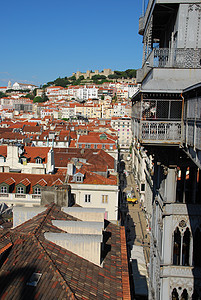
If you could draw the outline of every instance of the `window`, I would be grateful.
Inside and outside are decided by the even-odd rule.
[[[76,176],[76,181],[78,182],[82,182],[82,176]]]
[[[102,149],[105,149],[105,144],[102,144]]]
[[[6,186],[2,186],[1,189],[1,193],[7,193],[7,187]]]
[[[87,203],[91,202],[91,195],[89,194],[85,194],[85,202]]]
[[[90,149],[91,147],[91,145],[89,144],[85,144],[85,148],[86,148]]]
[[[22,187],[17,187],[17,193],[20,194],[24,194],[24,188]]]
[[[108,203],[108,195],[102,195],[102,203]]]
[[[190,232],[187,226],[186,230],[182,236],[178,226],[174,232],[174,236],[173,253],[173,265],[179,265],[188,266],[192,263],[189,262],[190,244]],[[182,222],[181,220],[180,224]]]
[[[37,187],[36,189],[35,187],[34,193],[40,195],[41,193],[41,188]]]
[[[97,144],[94,144],[94,149],[97,149]]]
[[[42,163],[42,159],[39,157],[35,159],[37,160],[35,161],[37,164],[41,164]]]
[[[141,185],[141,192],[144,192],[145,190],[145,184],[143,182]]]
[[[79,144],[79,148],[82,148],[82,144]]]

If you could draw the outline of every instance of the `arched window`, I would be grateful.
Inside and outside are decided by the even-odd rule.
[[[194,236],[193,243],[193,256],[194,266],[197,267],[201,267],[201,257],[200,252],[201,236],[201,232],[199,228],[197,228]]]
[[[177,227],[174,233],[174,238],[173,255],[173,265],[180,265],[180,260],[181,244],[181,234],[178,228],[179,227]]]
[[[189,299],[188,294],[186,289],[184,289],[181,296],[181,300],[188,300]]]
[[[172,300],[179,300],[179,296],[176,289],[174,288],[172,292]]]
[[[184,234],[182,235],[178,227],[177,227],[174,233],[174,237],[173,254],[173,265],[179,265],[188,266],[190,265],[189,261],[190,247],[190,232],[189,228],[186,228],[186,230]],[[182,226],[182,221],[180,223]]]
[[[182,265],[185,266],[189,266],[189,258],[190,242],[190,232],[188,228],[187,228],[185,232],[183,237],[182,252]]]

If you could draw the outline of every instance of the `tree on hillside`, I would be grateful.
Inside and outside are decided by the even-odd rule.
[[[0,98],[8,96],[4,93],[2,92],[0,92],[0,93]]]
[[[35,96],[32,94],[29,93],[24,96],[21,97],[32,99],[30,100],[33,100]]]
[[[42,95],[43,96],[41,96],[43,101],[41,102],[45,102],[49,100],[49,99],[46,94],[45,91],[46,90],[43,90]]]
[[[42,97],[38,96],[37,96],[33,99],[33,103],[39,103],[44,102]]]

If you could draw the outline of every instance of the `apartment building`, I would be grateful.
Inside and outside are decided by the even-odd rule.
[[[117,131],[118,135],[118,143],[121,149],[129,149],[132,143],[132,139],[131,122],[131,118],[127,117],[112,117],[111,122],[111,127],[115,129]]]

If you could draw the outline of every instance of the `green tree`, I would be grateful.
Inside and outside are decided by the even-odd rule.
[[[44,89],[41,96],[41,97],[43,101],[41,102],[45,102],[49,100],[49,99],[46,94]]]
[[[35,96],[33,94],[27,93],[29,94],[26,94],[25,98],[29,98],[29,99],[33,100]],[[22,97],[23,97],[23,96],[22,95]]]
[[[84,80],[84,76],[82,74],[79,78],[80,81]]]
[[[37,96],[33,99],[33,103],[39,103],[43,102],[43,101],[42,97],[38,96]]]
[[[120,78],[120,76],[116,74],[111,74],[107,77],[110,79],[116,79]]]
[[[2,92],[0,92],[0,98],[5,97],[6,97],[6,94]]]
[[[76,76],[74,75],[68,78],[68,79],[72,81],[76,80]]]
[[[94,75],[93,77],[92,75],[92,80],[106,79],[106,76],[102,75]]]

